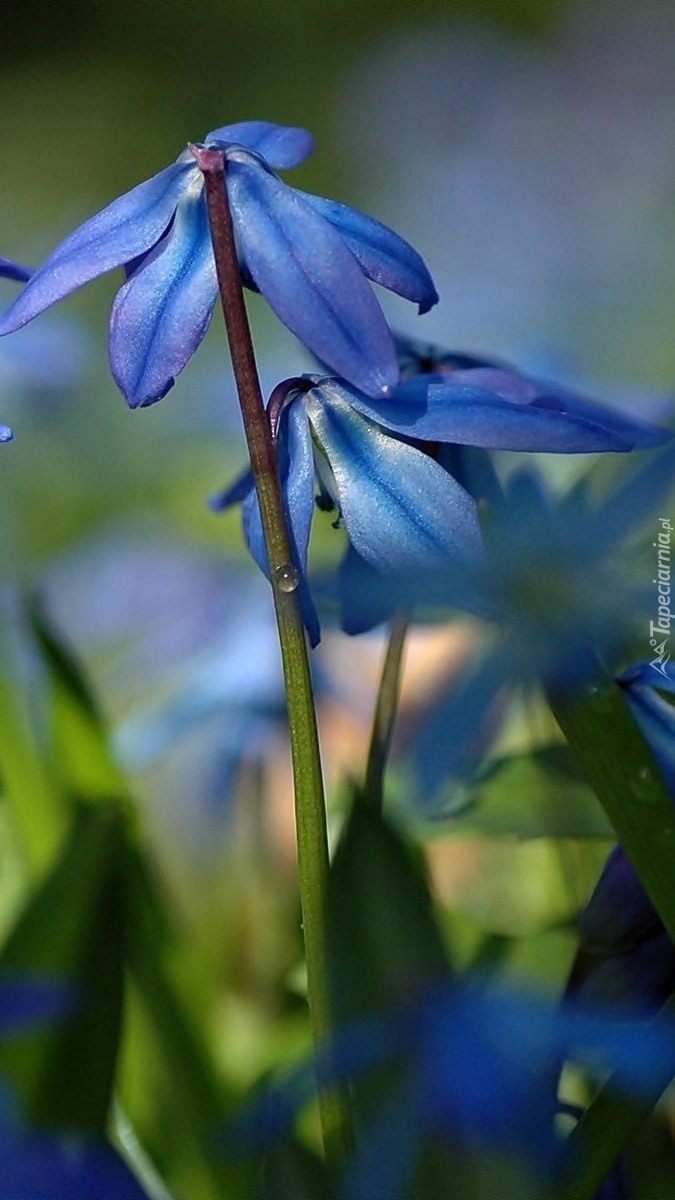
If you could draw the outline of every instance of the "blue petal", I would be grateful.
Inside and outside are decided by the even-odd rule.
[[[45,309],[82,285],[102,274],[127,262],[151,248],[166,230],[172,218],[178,200],[197,168],[193,162],[174,164],[119,198],[85,223],[60,244],[43,266],[33,274],[24,289],[0,320],[0,334],[5,334],[21,327]]]
[[[244,501],[254,489],[254,483],[252,471],[249,467],[226,489],[210,498],[209,505],[216,512],[225,510]]]
[[[306,404],[313,428],[332,469],[341,510],[350,539],[359,555],[369,564],[382,571],[396,573],[427,567],[441,568],[449,561],[480,557],[482,549],[474,501],[440,466],[420,451],[387,435],[385,431],[359,414],[345,401],[334,395],[328,403],[319,388],[307,394]]]
[[[24,267],[0,255],[0,277],[2,277],[21,282],[27,281],[33,273],[33,268]]]
[[[356,260],[335,229],[321,217],[295,192],[266,171],[233,161],[228,168],[228,189],[240,250],[248,271],[276,314],[306,346],[322,360],[369,395],[379,395],[398,382],[398,370],[392,338],[380,308]]]
[[[24,974],[15,976],[4,971],[0,983],[0,1031],[5,1032],[63,1015],[72,1006],[72,989],[54,977]]]
[[[162,398],[173,384],[175,377],[185,366],[203,339],[210,321],[217,293],[217,281],[204,194],[183,197],[177,208],[175,220],[168,234],[118,292],[112,310],[110,330],[110,357],[113,374],[131,407],[146,406]]]
[[[670,446],[656,455],[650,455],[642,468],[631,475],[625,483],[615,489],[597,510],[590,515],[587,522],[590,534],[607,550],[624,538],[631,529],[639,528],[640,524],[658,510],[658,505],[671,493],[675,476],[675,447]]]
[[[208,134],[205,140],[207,144],[213,141],[231,143],[241,146],[261,156],[271,168],[276,170],[295,167],[305,160],[313,150],[314,142],[310,132],[298,127],[286,127],[263,121],[245,121],[221,127]]]
[[[420,313],[425,313],[438,302],[439,297],[430,274],[421,256],[402,238],[382,223],[344,204],[300,191],[300,196],[337,229],[359,263],[364,274],[373,281],[405,298],[418,303]]]
[[[0,424],[0,443],[11,441],[13,437],[13,433],[11,429],[3,424]]]
[[[510,395],[501,395],[462,380],[485,372],[457,371],[446,381],[420,376],[402,383],[391,397],[369,401],[355,394],[351,401],[359,410],[389,428],[420,440],[460,443],[495,450],[539,451],[565,453],[587,453],[605,451],[623,451],[661,439],[663,431],[628,421],[598,407],[590,418],[587,411],[562,411],[545,407],[518,398],[515,387]]]
[[[634,943],[642,940],[661,926],[659,919],[622,847],[617,844],[609,856],[589,901],[579,917],[579,930],[583,941],[589,943],[591,950],[596,952],[602,948],[627,949]]]
[[[357,553],[350,542],[340,567],[337,582],[340,607],[340,624],[343,631],[351,636],[365,632],[390,619],[399,609],[408,607],[407,596],[401,599],[396,588],[392,589],[390,577],[366,563]]]
[[[310,428],[304,406],[296,401],[283,413],[279,436],[280,465],[279,470],[283,497],[288,519],[295,564],[300,574],[299,595],[303,618],[313,647],[320,641],[319,623],[309,593],[306,580],[308,547],[314,506],[314,469]],[[256,492],[252,491],[244,501],[243,510],[244,534],[252,556],[269,579],[269,568]]]
[[[27,1134],[20,1137],[3,1140],[0,1152],[2,1156],[0,1195],[12,1200],[84,1200],[148,1200],[148,1195],[117,1152],[103,1141],[86,1141],[71,1135],[60,1137]]]
[[[414,772],[415,785],[415,801],[424,811],[424,815],[438,818],[451,817],[463,800],[465,793],[449,791],[466,780],[476,768],[496,730],[496,723],[503,714],[496,711],[496,701],[512,673],[512,665],[505,647],[499,643],[479,661],[472,661],[460,677],[454,679],[423,716],[418,729],[408,749],[409,762]]]

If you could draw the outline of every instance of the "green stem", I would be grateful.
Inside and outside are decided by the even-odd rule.
[[[275,448],[263,402],[244,299],[241,276],[225,180],[226,161],[222,151],[190,147],[203,174],[220,295],[263,528],[280,641],[289,718],[294,783],[299,882],[308,982],[308,997],[313,1044],[323,1044],[331,1032],[325,933],[325,908],[329,861],[323,782],[314,701],[305,635],[298,599],[299,576],[294,559],[277,472]],[[323,1137],[327,1156],[333,1160],[343,1153],[346,1123],[341,1097],[323,1090],[319,1097]]]
[[[398,705],[404,647],[409,624],[409,616],[401,614],[393,619],[381,676],[374,717],[365,778],[364,793],[366,801],[381,812],[383,805],[383,791],[384,777]]]

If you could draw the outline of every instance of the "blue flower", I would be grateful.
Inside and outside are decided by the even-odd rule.
[[[475,447],[578,453],[606,450],[623,451],[669,438],[669,432],[625,419],[571,395],[564,405],[549,408],[531,399],[528,382],[516,374],[501,373],[491,390],[480,380],[471,383],[422,374],[404,382],[388,397],[371,398],[335,377],[306,376],[278,386],[269,405],[277,441],[281,479],[299,570],[304,580],[314,501],[314,477],[319,479],[321,507],[335,506],[348,534],[351,552],[344,567],[342,589],[348,600],[355,560],[377,577],[404,576],[407,572],[442,571],[446,563],[463,562],[469,554],[479,561],[481,553],[475,503],[468,491],[469,480],[457,481],[456,442]],[[252,556],[266,572],[267,562],[257,501],[249,473],[214,501],[216,509],[244,500],[244,531]],[[361,614],[362,628],[385,618],[387,611],[366,617]],[[474,612],[492,612],[494,604],[481,600]],[[319,627],[309,614],[310,632],[316,641]],[[354,632],[357,624],[347,615],[347,627]],[[459,468],[466,474],[466,460]]]
[[[0,1196],[9,1200],[84,1200],[149,1200],[149,1195],[117,1151],[101,1139],[88,1139],[71,1134],[59,1136],[16,1131],[12,1136],[0,1141],[0,1153],[2,1157],[2,1174],[0,1184]]]
[[[223,127],[208,134],[205,145],[224,151],[228,194],[245,284],[261,292],[282,321],[330,367],[374,396],[396,384],[399,374],[393,340],[367,278],[429,309],[439,299],[421,257],[400,237],[378,222],[346,206],[290,188],[274,172],[300,164],[312,149],[311,136],[303,130],[253,120]],[[199,345],[207,329],[218,292],[202,175],[189,148],[170,166],[121,197],[70,235],[35,274],[0,322],[0,335],[14,331],[81,285],[114,268],[124,265],[128,275],[113,304],[110,327],[110,359],[114,377],[132,408],[151,404],[164,396]]]
[[[310,529],[315,506],[315,475],[319,482],[321,507],[336,506],[351,543],[366,562],[381,570],[399,572],[432,566],[482,553],[474,499],[427,453],[389,431],[381,411],[388,408],[386,401],[372,401],[339,380],[309,376],[276,388],[270,406],[279,452],[280,476],[301,583],[305,587]],[[267,574],[268,567],[258,503],[249,472],[212,503],[219,510],[243,500],[244,533],[253,558]],[[318,624],[306,591],[301,597],[312,643],[319,641]]]
[[[485,1161],[489,1156],[498,1172],[500,1155],[513,1167],[514,1154],[531,1177],[553,1182],[565,1143],[555,1127],[557,1079],[562,1062],[572,1061],[594,1076],[611,1070],[616,1091],[636,1098],[655,1085],[667,1087],[667,1063],[673,1060],[675,1033],[619,1023],[611,1010],[568,1006],[557,1009],[538,998],[505,989],[484,990],[474,986],[444,984],[420,996],[403,1011],[382,1020],[365,1021],[341,1033],[323,1057],[295,1073],[287,1084],[243,1114],[231,1134],[253,1147],[280,1135],[311,1094],[313,1070],[324,1083],[353,1081],[379,1070],[387,1063],[390,1088],[372,1093],[380,1099],[362,1126],[353,1158],[346,1166],[342,1192],[350,1200],[400,1200],[409,1193],[416,1166],[424,1157],[426,1147],[448,1147],[455,1167]]]
[[[540,681],[549,687],[564,688],[588,681],[598,653],[610,661],[624,650],[653,597],[647,580],[640,582],[635,565],[623,546],[634,526],[639,526],[672,486],[675,451],[668,448],[599,503],[594,503],[584,482],[555,502],[535,472],[519,471],[509,480],[502,500],[488,510],[484,524],[485,553],[459,569],[450,562],[443,571],[389,582],[388,600],[405,608],[420,602],[443,612],[453,606],[475,613],[492,614],[486,646],[472,658],[462,677],[438,700],[415,739],[411,755],[423,804],[430,805],[444,779],[463,779],[474,767],[487,720],[504,685]],[[368,615],[370,579],[363,578],[364,596],[358,594],[359,580],[354,574],[349,605],[351,623],[357,627],[363,613]]]

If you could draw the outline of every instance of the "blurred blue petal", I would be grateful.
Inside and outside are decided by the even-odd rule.
[[[75,1135],[51,1136],[18,1132],[0,1140],[0,1200],[148,1200],[148,1194],[116,1150],[102,1141],[85,1140]]]
[[[382,1064],[387,1045],[394,1083],[363,1129],[343,1183],[348,1200],[399,1200],[408,1194],[415,1162],[423,1160],[426,1143],[447,1142],[454,1152],[514,1156],[550,1186],[554,1182],[564,1143],[555,1126],[559,1064],[570,1060],[600,1079],[610,1073],[616,1090],[633,1099],[667,1085],[675,1069],[675,1029],[619,1023],[611,1008],[555,1007],[538,998],[509,990],[446,985],[423,995],[401,1012],[343,1032],[315,1068],[323,1083],[356,1080]],[[307,1075],[298,1071],[248,1114],[249,1138],[253,1132],[259,1141],[280,1135],[307,1100]],[[264,1117],[275,1110],[276,1122]]]
[[[495,733],[498,700],[501,692],[511,677],[511,661],[502,644],[499,643],[448,684],[427,709],[411,742],[405,761],[414,774],[416,801],[423,810],[433,807],[433,817],[441,819],[451,816],[462,805],[463,793],[447,796],[447,787],[461,784],[473,773]]]
[[[72,1006],[73,1001],[72,990],[62,979],[25,973],[14,975],[3,972],[0,976],[0,1034],[10,1033],[28,1026],[65,1015]]]
[[[0,443],[5,442],[12,440],[13,436],[12,430],[8,427],[0,423]]]

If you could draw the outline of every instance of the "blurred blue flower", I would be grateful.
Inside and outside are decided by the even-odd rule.
[[[252,767],[256,773],[287,734],[287,713],[275,621],[264,579],[248,565],[243,570],[155,525],[145,531],[136,518],[130,528],[98,532],[55,562],[47,583],[48,611],[84,657],[110,715],[115,749],[124,769],[146,776],[136,781],[141,795],[162,797],[155,809],[163,828],[180,841],[181,853],[209,854],[220,839],[243,773]],[[312,662],[315,690],[319,701],[330,685],[319,657]]]
[[[300,164],[311,151],[313,141],[306,131],[254,120],[225,126],[207,135],[205,146],[225,152],[227,189],[245,284],[262,293],[278,316],[307,346],[344,376],[374,396],[396,384],[399,376],[392,336],[366,278],[417,302],[423,312],[439,299],[421,256],[387,227],[347,206],[289,188],[274,172]],[[173,164],[112,203],[69,236],[35,274],[0,322],[0,335],[17,329],[79,286],[116,267],[125,265],[128,278],[114,301],[110,326],[110,359],[114,377],[132,408],[162,399],[203,339],[218,293],[202,174],[189,148]]]
[[[592,501],[586,480],[555,502],[536,473],[519,470],[506,484],[503,499],[486,512],[484,524],[485,554],[465,564],[461,571],[451,562],[443,571],[389,582],[388,600],[406,609],[420,603],[441,612],[452,606],[492,616],[492,635],[485,650],[473,656],[462,677],[443,693],[422,722],[410,749],[410,760],[416,775],[422,804],[430,805],[442,781],[465,778],[474,766],[486,723],[505,684],[537,682],[560,689],[590,681],[598,653],[611,662],[625,647],[641,614],[650,610],[651,587],[636,580],[635,566],[624,545],[633,528],[639,526],[672,487],[675,451],[668,448],[597,504]],[[352,630],[369,612],[371,580],[352,574],[350,594],[343,597]]]
[[[132,772],[144,771],[168,762],[175,777],[182,747],[200,731],[207,748],[208,781],[200,788],[198,764],[191,762],[189,826],[193,841],[212,842],[214,815],[220,824],[235,794],[236,785],[245,764],[265,762],[276,739],[286,734],[288,719],[274,616],[260,579],[229,572],[231,593],[226,619],[192,653],[175,655],[168,669],[161,670],[151,693],[142,695],[115,730],[114,743],[122,763]],[[126,687],[133,686],[137,695],[150,671],[157,673],[151,638],[135,642],[132,663],[119,662],[117,672],[127,674]],[[317,695],[326,687],[320,670],[314,675]]]
[[[616,1091],[634,1098],[653,1088],[666,1087],[675,1065],[675,1031],[621,1024],[611,1009],[556,1008],[532,996],[500,989],[484,990],[471,986],[443,985],[422,996],[398,1015],[362,1023],[342,1032],[321,1057],[294,1073],[288,1082],[244,1112],[232,1128],[232,1139],[253,1148],[282,1134],[311,1095],[313,1080],[345,1084],[388,1065],[389,1089],[362,1125],[353,1159],[346,1167],[342,1194],[350,1200],[400,1200],[409,1193],[412,1177],[428,1146],[447,1146],[455,1155],[485,1157],[487,1152],[498,1165],[500,1152],[511,1163],[514,1155],[538,1177],[553,1182],[565,1142],[556,1128],[558,1074],[562,1063],[570,1060],[595,1077],[611,1072]]]

